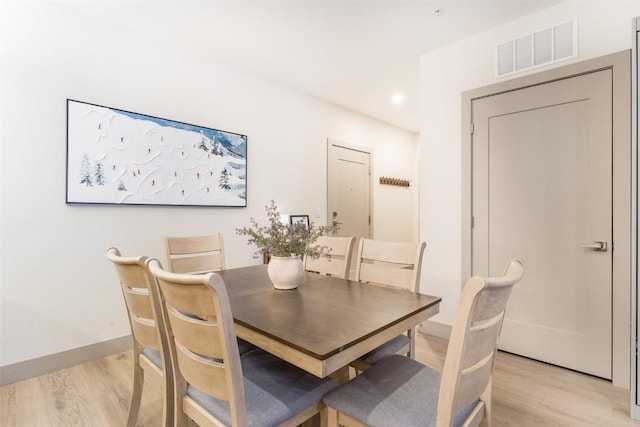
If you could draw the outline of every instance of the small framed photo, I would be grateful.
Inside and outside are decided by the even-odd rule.
[[[291,225],[297,224],[298,225],[303,225],[307,227],[309,227],[310,223],[309,219],[309,215],[291,215],[290,214],[289,219]]]

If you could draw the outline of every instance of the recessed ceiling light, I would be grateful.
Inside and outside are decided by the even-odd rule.
[[[393,95],[391,98],[392,103],[398,105],[403,103],[405,99],[405,95],[402,93],[398,92],[394,94]]]
[[[438,9],[434,10],[434,15],[437,17],[439,17],[443,15],[445,10],[440,8],[441,9]]]

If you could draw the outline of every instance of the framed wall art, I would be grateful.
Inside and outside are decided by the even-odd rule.
[[[247,136],[239,134],[155,117],[68,99],[67,104],[67,166],[66,203],[136,205],[214,206],[246,207],[247,151]]]
[[[296,224],[305,226],[308,228],[310,225],[309,215],[290,215],[289,218],[290,224],[292,225]]]

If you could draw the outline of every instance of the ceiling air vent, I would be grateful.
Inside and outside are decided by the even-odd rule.
[[[514,39],[498,44],[496,50],[496,77],[503,76],[514,73],[576,57],[578,56],[577,17],[573,19]]]

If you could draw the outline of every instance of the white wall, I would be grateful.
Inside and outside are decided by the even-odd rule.
[[[217,231],[224,232],[229,268],[258,263],[252,256],[255,248],[246,245],[246,237],[235,235],[235,228],[247,224],[249,218],[264,219],[264,206],[273,198],[284,213],[323,213],[317,224],[326,222],[326,137],[374,149],[374,236],[386,239],[417,237],[417,190],[415,185],[387,204],[388,190],[376,183],[378,175],[397,175],[417,182],[418,148],[415,135],[332,105],[277,84],[210,61],[205,58],[154,43],[92,17],[82,15],[61,3],[38,2],[4,3],[0,15],[0,103],[1,173],[0,346],[0,367],[123,336],[129,333],[122,298],[113,269],[104,256],[106,249],[114,244],[127,255],[145,254],[163,259],[162,235],[195,234]],[[69,98],[248,135],[248,208],[145,207],[65,205],[66,102]]]
[[[507,80],[494,78],[495,44],[551,26],[577,16],[579,28],[579,57],[574,60],[557,63],[556,67],[631,48],[631,23],[633,17],[640,15],[640,1],[569,1],[423,55],[421,59],[420,168],[420,235],[427,243],[422,273],[421,291],[443,297],[441,312],[433,321],[451,325],[462,285],[465,278],[461,277],[461,131],[461,93],[466,91]],[[516,73],[512,78],[520,77],[528,73],[542,71],[552,67],[541,67],[526,73]]]

